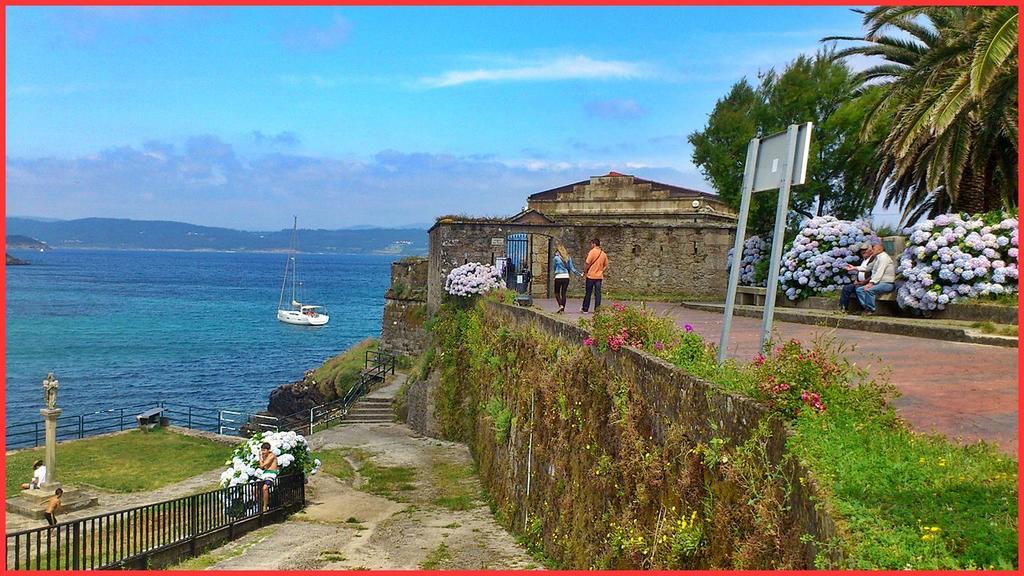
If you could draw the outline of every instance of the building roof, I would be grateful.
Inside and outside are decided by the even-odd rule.
[[[670,198],[694,198],[696,197],[720,200],[720,198],[715,194],[639,178],[633,176],[634,183],[639,184],[652,184],[652,190],[668,190]],[[575,186],[590,184],[590,179],[588,179],[533,194],[528,197],[528,200],[556,200],[559,193],[563,193],[572,192]],[[628,177],[628,175],[612,171],[602,177]]]

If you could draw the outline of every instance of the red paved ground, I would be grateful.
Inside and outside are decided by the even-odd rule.
[[[890,379],[903,395],[893,402],[902,416],[919,432],[937,432],[966,443],[983,439],[1016,456],[1018,449],[1018,349],[917,338],[902,335],[842,329],[833,330],[804,324],[776,322],[775,329],[781,339],[795,338],[808,342],[818,335],[829,332],[854,348],[848,355],[854,361],[876,373],[887,368],[891,369]],[[722,314],[693,310],[667,303],[648,303],[649,307],[661,314],[668,314],[681,326],[688,323],[707,340],[717,343],[721,332]],[[761,318],[733,317],[728,353],[730,357],[749,359],[757,352]],[[569,299],[565,316],[574,320],[580,317],[580,300]],[[554,300],[538,300],[535,305],[553,312],[558,307]]]

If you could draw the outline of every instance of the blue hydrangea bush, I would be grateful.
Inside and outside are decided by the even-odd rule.
[[[897,276],[902,282],[897,291],[897,300],[901,306],[927,311],[944,309],[946,305],[965,298],[1016,293],[1018,289],[1018,221],[1015,216],[1004,213],[991,213],[982,215],[950,214],[939,215],[933,220],[926,220],[904,230],[908,238],[908,246],[897,262]]]
[[[845,264],[856,264],[860,262],[859,250],[863,244],[876,238],[868,222],[861,220],[851,221],[839,220],[831,216],[820,216],[805,220],[801,224],[799,233],[782,257],[779,280],[782,289],[789,300],[797,300],[821,293],[834,292],[852,281],[852,276],[844,270]]]
[[[743,246],[742,255],[740,262],[740,271],[739,284],[745,286],[766,286],[767,280],[763,278],[759,281],[756,280],[755,269],[759,263],[769,257],[769,253],[770,245],[757,234],[746,239]],[[730,249],[728,253],[727,262],[727,268],[731,268],[733,264],[733,255],[734,249]]]

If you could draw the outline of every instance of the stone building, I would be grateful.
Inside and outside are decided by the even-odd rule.
[[[426,313],[428,262],[425,258],[409,257],[391,264],[391,285],[385,296],[380,343],[380,349],[405,355],[419,354],[426,346],[430,338],[425,327]]]
[[[553,296],[553,283],[550,272],[552,251],[556,240],[562,242],[581,271],[590,238],[599,238],[610,260],[602,289],[612,297],[617,293],[667,298],[687,296],[712,296],[724,294],[727,285],[726,260],[736,229],[736,216],[716,195],[613,172],[531,195],[523,212],[506,219],[440,218],[429,231],[428,305],[432,308],[441,303],[446,275],[455,267],[471,261],[490,263],[509,254],[512,234],[526,239],[525,266],[533,273],[532,294],[544,298]],[[582,294],[583,281],[572,280],[569,294]]]

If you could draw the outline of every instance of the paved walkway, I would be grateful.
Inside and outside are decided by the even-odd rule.
[[[890,368],[890,379],[903,395],[892,403],[917,432],[939,433],[966,443],[983,440],[996,444],[1004,451],[1016,456],[1018,449],[1018,349],[1011,348],[951,342],[847,329],[830,329],[811,325],[777,322],[774,328],[781,339],[796,338],[807,343],[817,335],[830,333],[853,348],[848,357],[875,374]],[[668,315],[681,325],[689,323],[707,340],[718,343],[723,314],[688,309],[676,304],[654,302],[647,305],[658,313]],[[734,317],[728,351],[730,358],[751,359],[758,349],[761,318]],[[565,317],[574,321],[580,317],[580,300],[569,299]],[[534,303],[547,312],[558,309],[554,300],[538,300]]]

